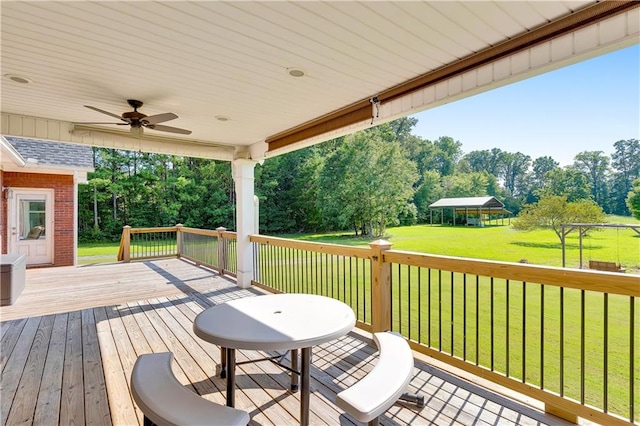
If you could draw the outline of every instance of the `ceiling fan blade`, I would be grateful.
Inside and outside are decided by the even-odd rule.
[[[169,126],[161,125],[145,125],[144,127],[155,130],[173,133],[182,134],[188,135],[192,133],[192,131],[184,129]]]
[[[92,106],[86,105],[84,105],[84,106],[97,112],[99,112],[105,114],[123,121],[125,121],[121,116],[104,110]]]
[[[145,122],[152,125],[163,122],[179,118],[176,114],[172,113],[162,113],[164,114],[160,114],[144,117],[141,121]]]
[[[74,124],[105,124],[124,125],[129,125],[129,123],[125,122],[116,123],[110,122],[74,122]]]

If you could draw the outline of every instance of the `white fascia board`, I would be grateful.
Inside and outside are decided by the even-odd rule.
[[[19,167],[24,167],[27,163],[26,161],[10,143],[2,136],[0,139],[0,149],[4,157],[6,155]]]

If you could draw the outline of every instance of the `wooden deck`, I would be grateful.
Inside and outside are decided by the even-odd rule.
[[[208,399],[224,404],[224,380],[215,375],[220,349],[197,338],[192,331],[193,318],[206,307],[239,297],[252,297],[262,293],[255,289],[238,289],[234,280],[221,277],[209,270],[178,259],[132,263],[28,270],[26,289],[14,305],[0,308],[1,349],[0,353],[1,383],[0,413],[2,424],[67,425],[133,425],[142,424],[142,415],[131,399],[128,378],[137,356],[144,353],[170,351],[175,354],[174,371],[181,383]],[[438,368],[427,358],[418,356],[410,391],[425,394],[426,406],[421,409],[406,403],[398,403],[385,414],[381,424],[386,425],[557,425],[565,423],[530,406],[516,402]],[[350,425],[358,423],[334,406],[335,394],[363,376],[375,363],[375,349],[366,333],[355,331],[339,340],[314,348],[311,376],[311,423],[315,425]],[[299,394],[288,391],[289,378],[283,370],[268,362],[238,365],[236,406],[249,412],[254,425],[296,425],[299,417]],[[253,351],[238,351],[238,361],[264,356]]]

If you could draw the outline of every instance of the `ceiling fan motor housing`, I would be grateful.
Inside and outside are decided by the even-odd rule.
[[[141,120],[148,116],[144,114],[136,111],[131,111],[133,112],[126,112],[122,114],[122,118],[126,120],[131,122],[131,124],[137,123],[139,124]]]

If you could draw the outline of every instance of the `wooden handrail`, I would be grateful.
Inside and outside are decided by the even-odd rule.
[[[640,278],[634,274],[622,275],[618,273],[574,269],[546,266],[462,258],[446,256],[422,254],[410,252],[390,250],[385,253],[385,262],[464,273],[497,278],[550,285],[554,286],[629,296],[640,297]]]
[[[321,253],[332,254],[365,259],[369,259],[371,255],[371,251],[369,248],[359,247],[353,247],[327,243],[319,243],[295,240],[276,237],[272,237],[261,235],[250,235],[250,242],[265,244],[288,248],[293,248]]]

